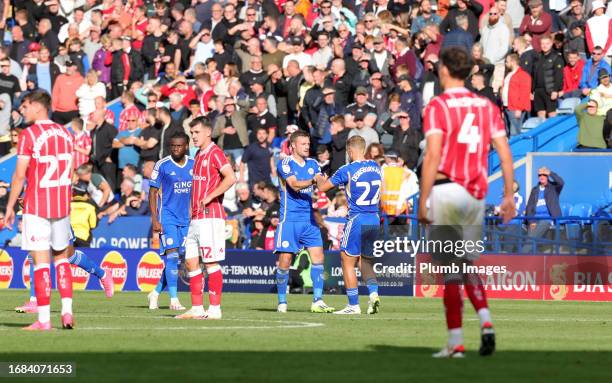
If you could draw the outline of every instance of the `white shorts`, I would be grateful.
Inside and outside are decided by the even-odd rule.
[[[24,214],[22,218],[23,225],[22,242],[22,250],[29,251],[48,251],[50,248],[56,251],[60,251],[66,249],[73,239],[71,225],[69,216],[63,218],[51,219],[44,218],[28,214]]]
[[[442,234],[442,238],[433,238],[434,239],[452,239],[466,241],[482,241],[484,213],[485,211],[485,201],[476,199],[462,186],[452,182],[434,186],[432,190],[429,202],[429,218],[436,229],[446,226],[456,227],[457,230],[451,230],[452,233],[457,233],[457,238],[454,234],[449,238],[447,236],[449,231],[445,229],[437,231]],[[469,253],[464,256],[470,260],[478,259],[480,253]],[[433,232],[434,228],[431,228],[430,234]]]
[[[200,257],[204,263],[211,263],[223,261],[225,258],[225,243],[226,239],[225,228],[225,220],[220,218],[206,218],[191,221],[185,242],[185,259],[191,259]]]

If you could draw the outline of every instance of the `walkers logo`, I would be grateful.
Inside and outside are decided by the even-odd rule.
[[[73,282],[73,290],[85,290],[90,278],[90,274],[86,271],[77,266],[71,264],[71,270]]]
[[[26,256],[23,263],[22,270],[22,280],[25,287],[29,289],[30,287],[30,282],[31,278],[30,273],[30,262],[29,257]]]
[[[439,287],[436,283],[436,279],[434,275],[430,273],[424,273],[420,275],[422,279],[420,287],[421,292],[424,297],[430,298],[435,296],[438,291]]]
[[[566,270],[569,264],[563,263],[552,265],[550,273],[550,281],[555,284],[550,286],[549,292],[551,297],[555,300],[562,300],[566,297],[568,292],[568,288],[566,285]]]
[[[109,251],[105,256],[102,261],[101,266],[106,272],[110,272],[113,278],[114,284],[114,292],[122,291],[127,279],[128,272],[128,268],[126,260],[122,256],[119,252],[115,251]],[[102,286],[101,281],[99,286]]]
[[[164,263],[157,253],[150,251],[144,254],[140,260],[137,267],[137,283],[138,287],[141,291],[148,292],[152,291],[156,286],[162,276],[164,267]]]
[[[9,254],[5,250],[0,250],[0,289],[8,288],[12,280],[14,267],[13,266],[13,260]]]

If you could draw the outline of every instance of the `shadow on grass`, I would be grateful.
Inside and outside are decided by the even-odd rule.
[[[65,381],[109,382],[118,381],[172,381],[177,379],[181,381],[238,382],[372,382],[476,382],[573,382],[608,381],[612,351],[501,351],[490,357],[479,357],[476,352],[468,352],[466,359],[441,360],[430,358],[435,349],[412,347],[396,347],[372,345],[365,351],[198,351],[152,352],[74,353],[59,351],[55,353],[12,353],[4,348],[5,353],[0,353],[0,361],[73,361],[77,363],[77,378]]]

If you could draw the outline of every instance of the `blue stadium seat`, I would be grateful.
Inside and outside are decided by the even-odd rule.
[[[560,101],[557,109],[557,113],[560,114],[573,114],[575,109],[580,103],[581,102],[580,98],[568,98]]]
[[[571,204],[567,202],[563,202],[562,204],[561,202],[561,212],[562,216],[566,217],[570,216],[572,206]],[[561,224],[565,224],[570,221],[566,219],[558,221]]]
[[[592,214],[593,208],[592,204],[588,203],[578,203],[574,205],[573,204],[570,214],[573,217],[587,218],[591,216]]]
[[[531,117],[524,122],[522,128],[522,132],[528,131],[537,127],[544,121],[538,117]]]

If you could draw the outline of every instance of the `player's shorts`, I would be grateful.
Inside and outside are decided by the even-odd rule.
[[[378,235],[380,227],[380,219],[377,213],[371,214],[357,214],[349,219],[344,228],[342,240],[340,246],[340,250],[344,251],[347,255],[355,257],[359,256],[372,257],[372,246]]]
[[[23,225],[22,242],[22,250],[29,251],[48,251],[50,248],[56,251],[60,251],[65,249],[70,245],[73,238],[72,230],[69,216],[55,219],[48,219],[28,214],[24,214],[22,218]]]
[[[200,257],[204,263],[211,263],[223,261],[225,258],[225,243],[226,239],[225,228],[225,220],[220,218],[205,218],[191,221],[185,241],[185,259],[191,259]]]
[[[165,225],[162,224],[162,231],[160,234],[160,254],[164,254],[168,249],[178,248],[180,252],[184,252],[185,245],[186,239],[188,232],[189,226],[183,226],[173,225],[169,224]]]
[[[485,201],[477,199],[473,196],[462,186],[453,182],[446,183],[433,186],[429,202],[429,218],[432,222],[429,239],[434,240],[441,240],[464,241],[482,241],[482,232],[485,208]],[[462,259],[473,260],[478,259],[480,254],[471,252],[461,255]]]
[[[557,107],[557,100],[551,100],[550,94],[549,96],[544,89],[536,89],[534,93],[534,107],[536,112],[541,111],[545,111],[549,113],[556,111]]]
[[[304,221],[285,221],[280,223],[275,234],[275,247],[274,252],[279,253],[298,253],[302,248],[323,247],[320,229],[314,220],[306,220]]]

